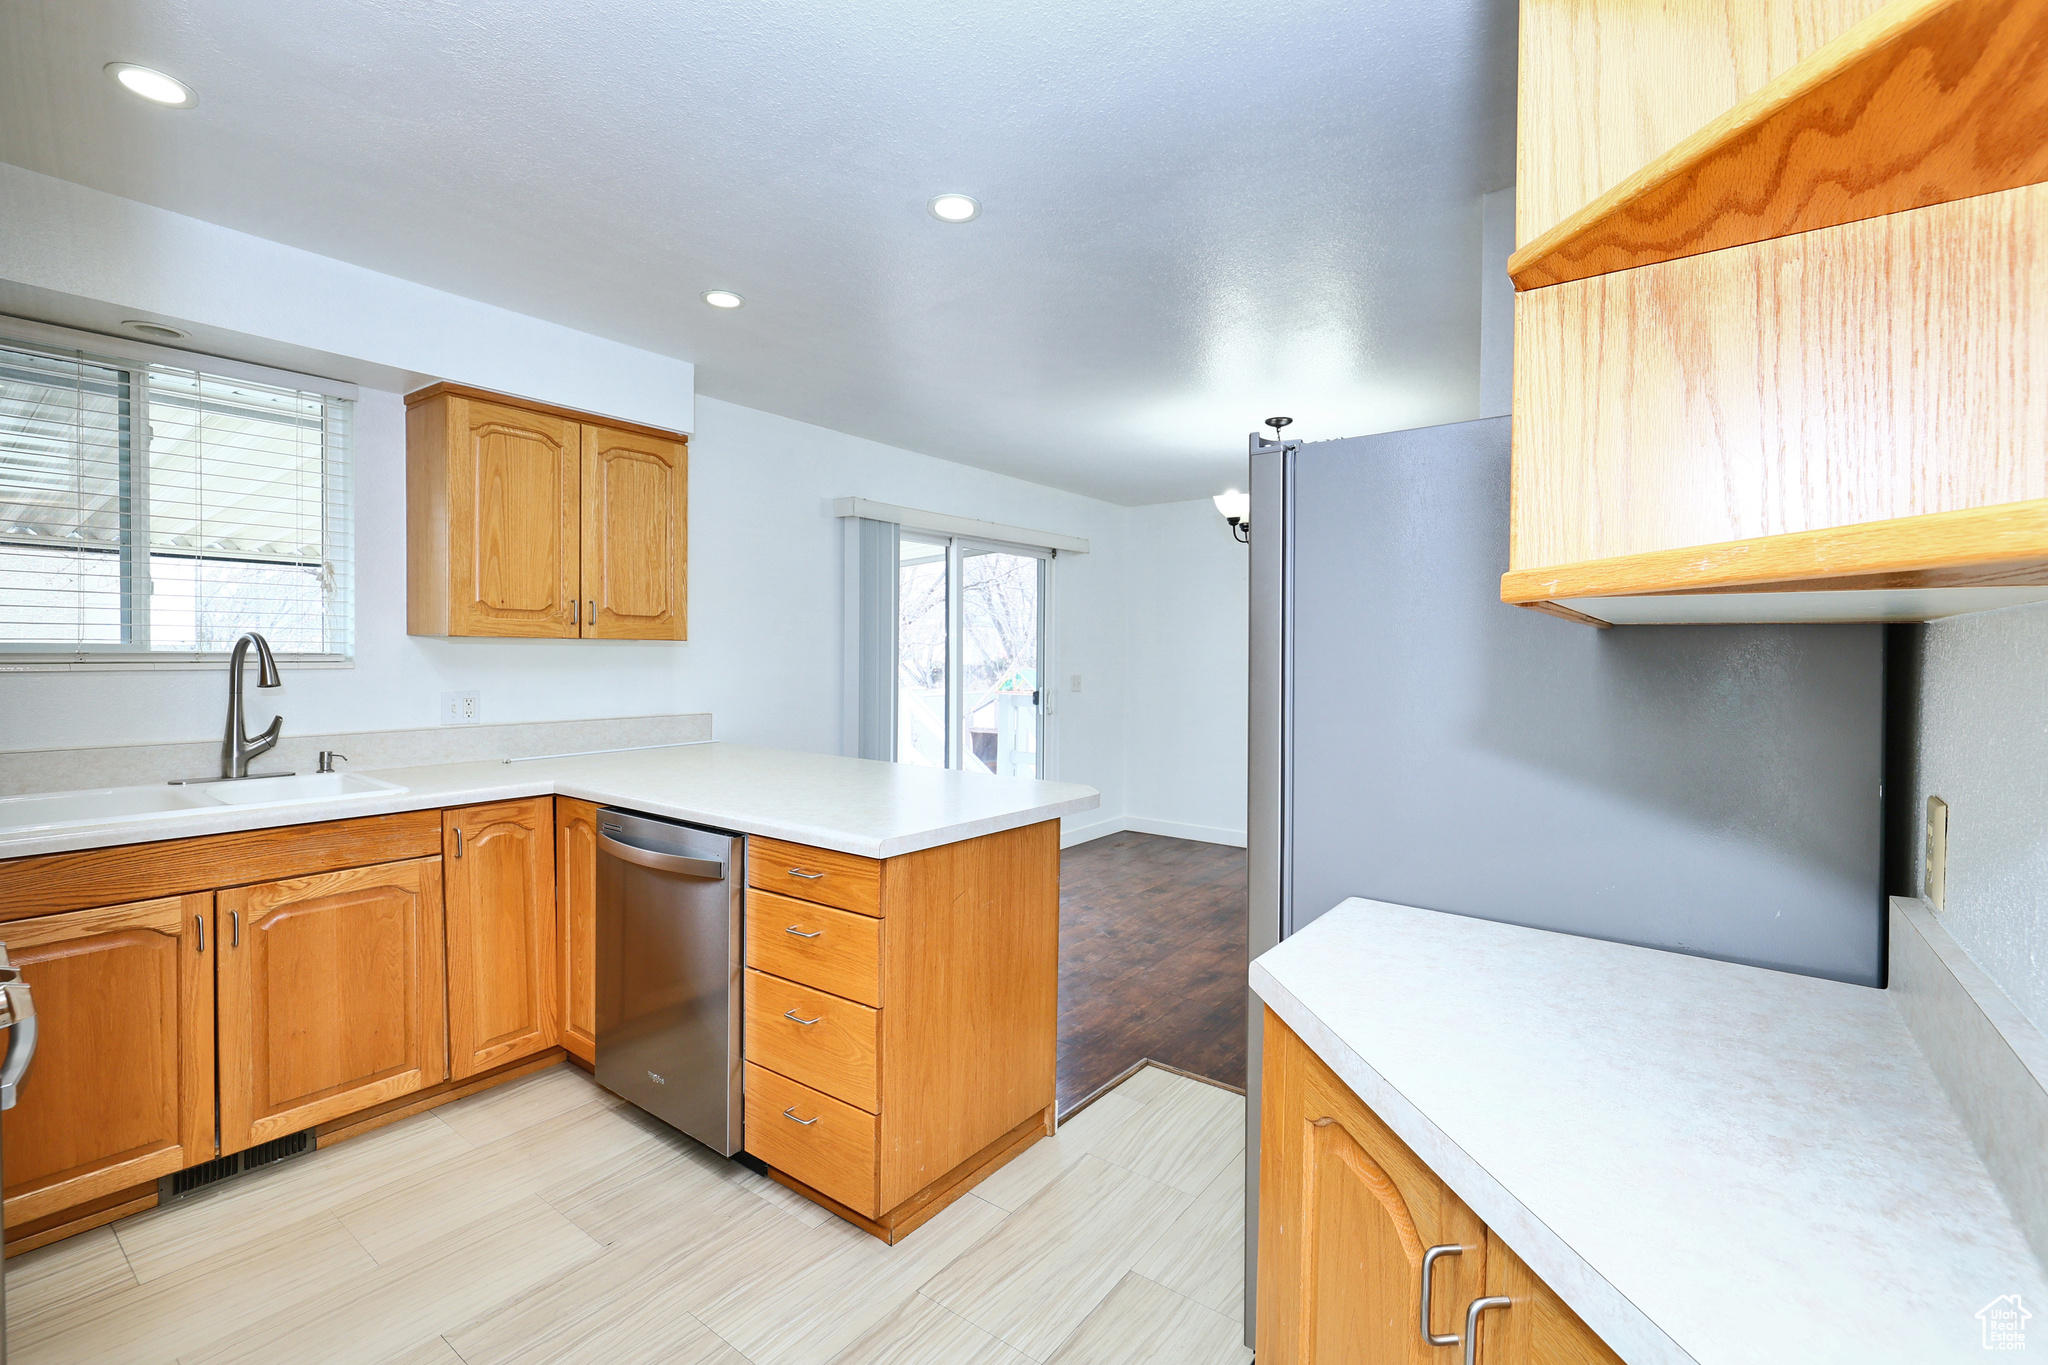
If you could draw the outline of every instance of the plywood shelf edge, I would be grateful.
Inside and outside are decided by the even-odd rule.
[[[2038,499],[1700,546],[1670,549],[1564,565],[1510,570],[1501,579],[1501,600],[1514,605],[1567,602],[1578,598],[1728,592],[1951,588],[2048,585],[2048,499]]]
[[[2048,4],[2040,0],[1894,0],[1513,254],[1507,269],[1520,291],[2048,181]]]

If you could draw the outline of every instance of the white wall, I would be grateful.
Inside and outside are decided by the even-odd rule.
[[[2036,604],[1929,623],[1920,635],[1913,811],[1922,811],[1928,794],[1941,796],[1950,806],[1943,924],[2034,1023],[2048,1030],[2048,604]],[[1913,888],[1924,886],[1924,838],[1912,839]]]
[[[1124,701],[1127,804],[1123,828],[1243,847],[1247,829],[1248,604],[1249,548],[1235,541],[1211,502],[1207,500],[1136,507],[1129,510],[1127,602],[1129,653]]]

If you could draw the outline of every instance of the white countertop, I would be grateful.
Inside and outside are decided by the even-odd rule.
[[[262,808],[232,808],[0,836],[0,859],[552,794],[875,858],[893,856],[1093,809],[1101,802],[1096,790],[1081,785],[945,771],[887,762],[708,742],[647,750],[512,762],[495,760],[367,771],[366,775],[404,786],[404,793]]]
[[[2048,1306],[2048,1282],[1905,1023],[1884,991],[1354,898],[1254,962],[1251,987],[1614,1349],[1629,1361],[1740,1365],[1779,1361],[1917,1365],[1984,1358],[1977,1311],[2003,1294]]]

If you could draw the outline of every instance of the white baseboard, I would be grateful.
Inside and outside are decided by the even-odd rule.
[[[1242,848],[1248,845],[1245,831],[1159,820],[1135,816],[1113,816],[1094,821],[1086,825],[1062,829],[1061,848],[1066,848],[1127,831]]]

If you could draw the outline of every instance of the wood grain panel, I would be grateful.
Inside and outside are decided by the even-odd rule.
[[[1916,590],[1979,586],[2021,586],[2048,583],[2048,500],[2035,500],[1740,541],[1513,572],[1502,576],[1502,600],[1524,605],[1549,599],[1651,594],[1901,589]]]
[[[1434,1331],[1462,1333],[1461,1308],[1480,1293],[1486,1279],[1486,1233],[1478,1219],[1269,1009],[1264,1014],[1259,1202],[1257,1358],[1272,1365],[1312,1365],[1320,1361],[1361,1360],[1437,1365],[1452,1352],[1423,1343],[1419,1331],[1421,1257],[1431,1245],[1456,1244],[1466,1249],[1434,1266]]]
[[[1523,0],[1520,11],[1516,198],[1517,242],[1525,245],[1811,55],[1883,5],[1883,0],[1650,0],[1622,5],[1607,0]]]
[[[746,898],[746,954],[749,967],[871,1006],[882,1006],[880,971],[882,921],[870,916],[816,905],[752,888]]]
[[[883,915],[881,888],[882,863],[878,860],[762,837],[751,837],[748,849],[748,885],[805,900],[873,916]]]
[[[452,436],[447,475],[451,635],[574,638],[579,632],[576,622],[579,579],[579,442],[577,426],[546,414],[463,398],[448,398]]]
[[[221,1150],[230,1153],[437,1084],[447,1075],[441,860],[428,858],[222,891],[216,899],[219,926],[218,1014]]]
[[[544,797],[445,810],[443,860],[447,885],[447,995],[450,1078],[460,1079],[555,1046],[557,980],[552,798]]]
[[[870,1219],[880,1214],[876,1191],[878,1120],[874,1115],[749,1062],[744,1071],[746,1150],[775,1168]]]
[[[109,905],[437,854],[441,837],[439,810],[422,811],[34,856],[0,862],[0,921]]]
[[[555,800],[556,877],[559,1045],[594,1066],[596,1042],[595,967],[595,870],[597,805],[559,796]]]
[[[880,1206],[891,1209],[1054,1102],[1058,1004],[1059,865],[1058,821],[1046,822],[888,859],[882,866],[882,905],[886,909],[883,978],[888,1007],[882,1011]]]
[[[1511,1297],[1512,1306],[1483,1313],[1477,1351],[1480,1365],[1624,1365],[1623,1359],[1606,1345],[1490,1228],[1486,1234],[1486,1295]]]
[[[680,440],[662,439],[609,427],[586,424],[581,427],[581,582],[584,604],[581,633],[588,638],[659,640],[687,639],[687,444]]]
[[[1508,263],[1517,288],[1528,289],[2048,180],[2048,9],[2030,0],[1905,0],[1883,7],[1527,244]]]
[[[2048,318],[2048,187],[2031,186],[1526,292],[1517,296],[1511,572],[2048,498],[2048,349],[2032,345]],[[1958,562],[1983,563],[1965,547]]]
[[[872,1113],[878,1111],[877,1078],[881,1011],[751,969],[745,975],[745,1059]]]
[[[201,926],[213,916],[213,896],[196,894],[13,922],[4,936],[12,959],[34,991],[39,1027],[38,1052],[5,1119],[5,1224],[11,1228],[35,1222],[207,1160],[214,1156],[214,934],[207,924],[205,951],[200,950]]]

